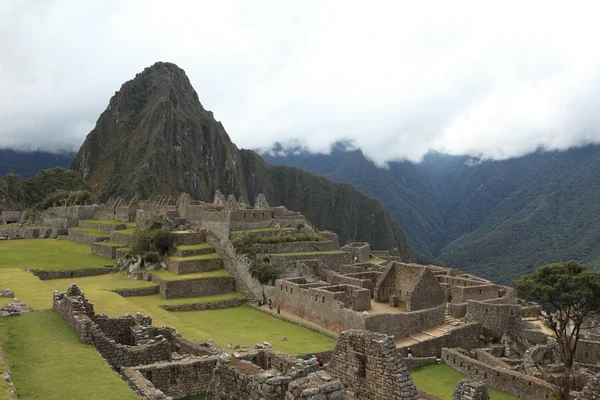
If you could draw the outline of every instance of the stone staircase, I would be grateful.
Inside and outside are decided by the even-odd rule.
[[[443,323],[435,327],[411,334],[407,337],[395,340],[397,347],[404,347],[413,345],[435,338],[439,337],[456,328],[466,323],[466,321],[452,317],[453,316],[446,315]]]

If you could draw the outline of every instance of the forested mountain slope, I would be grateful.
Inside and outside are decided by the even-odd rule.
[[[358,150],[346,151],[338,145],[330,155],[315,155],[303,152],[281,156],[265,155],[265,159],[274,164],[296,165],[338,181],[350,183],[365,193],[381,200],[418,250],[449,266],[456,266],[505,283],[545,263],[574,259],[600,267],[600,208],[600,146],[590,146],[562,152],[538,152],[524,157],[502,161],[475,162],[465,157],[450,156],[434,153],[427,155],[422,163],[391,163],[388,169],[379,169]]]

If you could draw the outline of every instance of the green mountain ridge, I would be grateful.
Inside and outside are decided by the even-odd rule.
[[[315,155],[305,152],[280,156],[264,155],[265,159],[274,164],[295,165],[338,181],[350,183],[365,193],[382,201],[405,232],[418,251],[435,258],[444,265],[457,267],[505,283],[543,264],[574,259],[600,268],[600,211],[597,199],[600,194],[600,146],[589,146],[561,152],[537,152],[523,157],[502,161],[491,161],[469,164],[468,157],[428,154],[422,163],[392,162],[387,169],[381,169],[365,158],[360,150],[346,151],[338,146],[328,155]]]
[[[247,200],[252,200],[260,193],[264,193],[271,205],[284,205],[290,209],[302,212],[316,227],[335,231],[343,242],[354,240],[371,242],[373,248],[389,250],[408,261],[417,261],[419,257],[400,228],[380,202],[364,195],[350,185],[337,183],[327,178],[316,176],[297,168],[269,166],[255,151],[239,150],[231,141],[222,124],[214,119],[213,113],[203,108],[184,71],[174,64],[159,62],[139,73],[134,79],[123,84],[121,88],[110,100],[108,107],[100,116],[94,129],[90,132],[70,166],[73,170],[78,171],[103,200],[113,195],[132,196],[137,193],[142,198],[163,194],[176,196],[185,191],[194,198],[210,202],[216,190]]]

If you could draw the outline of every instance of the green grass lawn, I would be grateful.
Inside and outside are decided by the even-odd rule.
[[[25,239],[5,241],[1,244],[0,269],[7,268],[15,268],[26,269],[33,268],[47,270],[67,270],[93,268],[98,268],[111,263],[104,258],[92,254],[90,245],[77,243],[65,240],[47,239]]]
[[[338,250],[334,250],[332,251],[321,251],[301,252],[295,252],[281,253],[271,254],[269,255],[280,256],[286,256],[307,255],[323,255],[336,254],[340,254],[344,252]]]
[[[122,234],[129,235],[133,235],[136,229],[137,228],[127,228],[129,229],[114,231]]]
[[[8,364],[2,356],[4,353],[3,346],[3,342],[6,341],[7,335],[7,330],[0,327],[0,377],[4,375],[9,369]],[[14,400],[11,392],[9,389],[9,384],[5,380],[0,378],[0,400]]]
[[[384,262],[386,260],[376,257],[371,257],[364,262],[368,263],[379,264]]]
[[[20,400],[77,400],[81,399],[94,400],[133,400],[138,399],[118,374],[111,369],[93,347],[82,343],[70,327],[53,311],[27,313],[15,318],[0,318],[0,328],[5,329],[7,338],[3,345]]]
[[[180,257],[168,257],[172,260],[176,261],[195,260],[202,260],[217,259],[221,258],[219,254],[215,253],[208,253],[210,254],[196,255],[198,256]]]
[[[225,269],[212,270],[212,271],[192,273],[188,274],[178,275],[168,271],[152,271],[151,273],[161,279],[169,281],[180,280],[194,279],[203,278],[222,277],[226,277],[231,276],[229,272]]]
[[[417,388],[420,390],[444,400],[451,400],[454,389],[457,383],[466,376],[444,364],[430,365],[410,371],[410,374]],[[487,387],[491,400],[518,400],[519,398],[503,392]]]

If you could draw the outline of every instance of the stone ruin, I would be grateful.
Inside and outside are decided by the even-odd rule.
[[[490,398],[486,387],[484,383],[476,381],[469,379],[463,379],[459,381],[453,393],[453,400],[489,400]]]
[[[125,379],[133,390],[144,399],[170,399],[202,394],[211,400],[263,399],[292,400],[296,399],[335,400],[356,398],[373,400],[396,399],[418,399],[419,395],[392,337],[363,331],[349,331],[341,334],[327,367],[320,367],[316,357],[298,358],[274,351],[268,344],[261,344],[252,349],[229,354],[211,342],[189,342],[171,328],[152,326],[150,318],[141,315],[110,318],[94,312],[94,307],[77,285],[71,284],[66,292],[54,292],[53,307],[78,335],[83,342],[94,345],[107,363]]]

